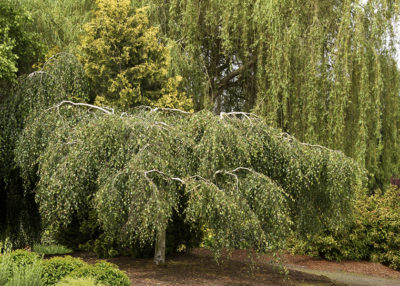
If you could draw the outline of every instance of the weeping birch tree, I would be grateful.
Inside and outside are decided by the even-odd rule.
[[[164,264],[167,247],[175,251],[182,242],[189,248],[199,243],[201,231],[205,229],[213,236],[213,248],[216,254],[222,249],[232,249],[240,246],[260,252],[275,251],[285,246],[285,237],[293,232],[302,237],[326,228],[341,229],[350,218],[355,188],[361,184],[362,172],[354,161],[339,151],[334,151],[321,146],[302,143],[293,137],[269,126],[265,120],[253,114],[237,112],[214,115],[207,111],[192,113],[175,109],[142,106],[119,114],[111,108],[95,106],[84,102],[88,93],[83,67],[70,54],[60,54],[51,59],[42,70],[20,79],[20,87],[2,108],[1,151],[1,176],[5,183],[1,189],[4,227],[10,226],[14,234],[23,223],[45,229],[57,239],[72,238],[75,247],[92,239],[95,244],[110,243],[119,251],[127,250],[138,253],[148,250],[153,251],[156,263]],[[92,232],[90,239],[82,235],[85,228]],[[174,236],[169,235],[175,226]]]
[[[37,178],[34,192],[44,226],[53,233],[61,233],[78,220],[78,228],[91,213],[95,212],[96,222],[106,240],[111,240],[122,248],[143,248],[149,246],[155,250],[154,260],[158,264],[164,264],[167,240],[166,231],[178,218],[188,227],[186,231],[195,233],[199,228],[206,228],[214,238],[213,248],[216,253],[223,248],[232,249],[241,245],[259,252],[276,251],[284,246],[286,237],[292,230],[299,235],[314,233],[326,227],[337,229],[345,226],[351,212],[354,189],[360,184],[361,172],[353,161],[339,152],[317,145],[304,144],[287,134],[271,128],[261,119],[250,114],[236,114],[228,113],[215,116],[208,112],[192,113],[166,108],[147,108],[117,115],[113,110],[86,104],[63,101],[30,121],[19,138],[16,148],[16,161],[26,182]]]
[[[246,111],[253,110],[267,119],[269,124],[293,135],[303,141],[320,144],[343,151],[368,169],[371,187],[382,186],[389,182],[389,176],[398,174],[399,73],[394,58],[394,41],[393,26],[397,19],[399,8],[398,2],[391,0],[318,0],[314,1],[268,0],[221,1],[217,0],[200,1],[190,0],[144,0],[132,2],[138,6],[149,6],[153,23],[158,23],[164,36],[171,44],[175,69],[185,76],[187,92],[194,94],[197,108],[208,107],[216,112],[237,110]]]

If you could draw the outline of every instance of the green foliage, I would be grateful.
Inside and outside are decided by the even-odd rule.
[[[67,254],[72,252],[72,250],[62,245],[52,244],[53,245],[35,244],[33,246],[33,251],[39,254],[44,255]]]
[[[92,278],[75,278],[67,277],[63,279],[58,283],[55,285],[60,286],[102,286],[102,284],[96,283],[94,279]]]
[[[13,265],[17,267],[23,267],[32,264],[37,260],[39,259],[39,255],[35,253],[24,250],[17,250],[12,252],[5,255],[6,257],[7,255]]]
[[[12,275],[13,269],[13,264],[9,256],[7,255],[1,255],[0,258],[0,285],[5,285],[9,279]]]
[[[310,242],[297,241],[294,250],[298,252],[304,252],[316,255],[332,260],[369,260],[386,264],[395,269],[400,269],[400,235],[400,208],[399,199],[400,191],[395,187],[390,187],[385,194],[377,193],[371,196],[361,193],[356,202],[356,206],[352,224],[348,230],[337,232],[327,231],[321,235],[310,237]]]
[[[32,22],[30,15],[18,1],[10,0],[5,0],[0,2],[0,82],[0,86],[16,79],[17,72],[21,74],[28,72],[32,69],[32,64],[41,59],[44,52],[44,47],[40,40],[39,35],[30,29]]]
[[[113,264],[103,261],[104,262],[99,262],[94,265],[87,265],[76,270],[71,273],[70,277],[76,278],[87,277],[93,278],[96,282],[102,285],[117,286],[129,286],[130,284],[129,280],[126,274],[119,270],[117,266]]]
[[[107,285],[122,285],[120,286],[130,285],[128,277],[113,264],[105,262],[100,262],[94,265],[89,265],[80,259],[68,256],[62,257],[54,257],[47,260],[39,259],[39,255],[23,250],[17,250],[0,256],[0,285],[15,286],[36,286],[59,285],[94,285],[98,286]]]
[[[190,110],[192,105],[191,100],[177,90],[182,79],[178,77],[169,77],[168,72],[169,58],[168,51],[157,39],[157,28],[150,26],[145,9],[139,9],[133,12],[129,0],[118,1],[98,0],[97,4],[98,8],[95,12],[93,19],[85,25],[86,34],[82,39],[81,48],[81,60],[84,65],[86,72],[92,83],[93,91],[97,96],[95,102],[99,104],[117,106],[124,109],[139,105],[148,105],[168,107],[175,107]]]
[[[44,260],[43,262],[42,277],[42,281],[43,285],[54,285],[64,277],[68,275],[73,271],[85,265],[83,261],[77,258],[70,257],[69,255],[65,257],[54,257],[48,260]]]

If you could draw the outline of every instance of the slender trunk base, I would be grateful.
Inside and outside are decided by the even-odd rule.
[[[155,247],[155,251],[154,260],[155,264],[160,266],[165,265],[165,258],[166,238],[166,230],[165,228],[163,229],[157,233],[157,235]]]

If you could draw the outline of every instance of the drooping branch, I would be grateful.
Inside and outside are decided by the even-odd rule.
[[[305,146],[313,147],[323,149],[327,151],[334,152],[336,152],[344,155],[342,151],[338,150],[330,149],[324,146],[316,144],[312,144],[300,142],[298,141],[299,144]],[[283,132],[279,134],[284,138],[290,140],[296,140],[295,138],[288,133],[287,132]]]
[[[70,101],[63,101],[58,104],[48,109],[48,110],[53,109],[57,109],[57,110],[63,105],[64,105],[83,106],[88,107],[91,109],[96,109],[101,111],[107,114],[112,115],[114,114],[114,109],[106,107],[100,107],[95,105],[84,103],[78,103]]]
[[[231,80],[242,73],[255,63],[257,58],[258,57],[254,56],[247,62],[241,66],[240,67],[224,77],[220,82],[218,86],[218,90],[220,90],[224,88],[229,82]]]
[[[223,170],[219,170],[214,173],[214,178],[219,174],[226,174],[235,177],[236,183],[238,188],[239,183],[239,179],[237,175],[234,173],[241,171],[246,171],[261,177],[267,177],[266,175],[258,172],[250,168],[244,167],[238,167],[233,170],[229,171]],[[286,192],[282,189],[280,189],[281,193],[285,195],[289,198],[291,198],[291,196]]]
[[[247,119],[251,120],[251,117],[253,117],[257,119],[259,119],[260,118],[256,115],[252,113],[240,112],[233,112],[225,113],[227,112],[222,112],[220,113],[220,117],[222,120],[224,116],[228,117],[234,115],[232,116],[241,115],[243,116]]]
[[[151,169],[153,170],[145,171],[144,173],[147,178],[147,174],[154,173],[154,172],[162,175],[167,177],[168,179],[180,182],[180,183],[185,184],[185,183],[182,179],[174,177],[171,176],[161,171],[155,169]]]
[[[149,110],[151,112],[163,111],[166,112],[176,112],[185,114],[190,115],[194,114],[193,113],[178,109],[172,108],[161,108],[159,107],[153,108],[149,106],[142,105],[140,106],[135,107],[135,109],[140,109]]]
[[[58,53],[57,53],[53,55],[44,63],[42,68],[41,71],[43,71],[48,64],[57,57],[61,55],[64,55],[75,58],[75,56],[73,54],[65,52],[60,52]]]

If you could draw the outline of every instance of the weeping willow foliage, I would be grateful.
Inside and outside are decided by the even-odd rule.
[[[95,1],[93,0],[85,0],[81,1],[67,0],[62,1],[58,0],[14,0],[12,1],[17,2],[27,10],[29,11],[31,18],[34,23],[33,30],[41,35],[43,40],[49,49],[63,51],[73,52],[76,51],[76,47],[79,43],[80,37],[83,33],[83,25],[90,20]]]
[[[40,219],[34,199],[32,188],[38,179],[34,171],[30,180],[25,181],[25,192],[23,185],[23,181],[20,176],[20,170],[16,164],[14,151],[19,137],[24,128],[45,109],[64,99],[79,100],[86,100],[87,85],[84,79],[84,71],[74,56],[67,54],[58,54],[50,59],[41,70],[19,78],[18,83],[12,92],[0,106],[0,208],[0,237],[7,235],[12,239],[15,247],[23,247],[37,237],[40,231]],[[48,134],[37,134],[37,140],[46,140],[41,136],[48,136]],[[35,152],[31,149],[28,151]]]
[[[353,161],[339,152],[329,150],[323,147],[304,144],[289,136],[269,127],[265,121],[251,115],[239,118],[227,113],[217,117],[208,112],[192,114],[167,109],[137,110],[127,114],[114,114],[110,111],[91,106],[75,106],[69,102],[62,102],[32,119],[20,136],[16,148],[16,160],[25,181],[30,182],[36,175],[35,196],[44,225],[54,232],[62,232],[75,220],[82,221],[88,217],[88,212],[94,211],[104,235],[122,247],[153,245],[158,234],[163,232],[172,222],[174,212],[193,229],[202,227],[211,231],[215,239],[215,249],[236,247],[245,243],[246,247],[260,251],[274,250],[282,247],[286,236],[293,230],[300,234],[313,233],[325,227],[339,228],[344,225],[351,211],[354,189],[359,183],[361,173]]]
[[[389,182],[388,178],[398,172],[399,72],[394,59],[394,44],[393,26],[396,21],[399,10],[398,2],[391,0],[318,0],[314,1],[268,0],[199,1],[195,0],[144,0],[134,1],[135,5],[150,6],[151,20],[160,26],[163,35],[171,41],[176,69],[186,76],[187,89],[193,91],[198,108],[211,106],[217,114],[221,111],[253,110],[267,119],[269,124],[290,133],[302,141],[319,144],[341,150],[367,168],[371,179],[371,186],[381,186]]]

